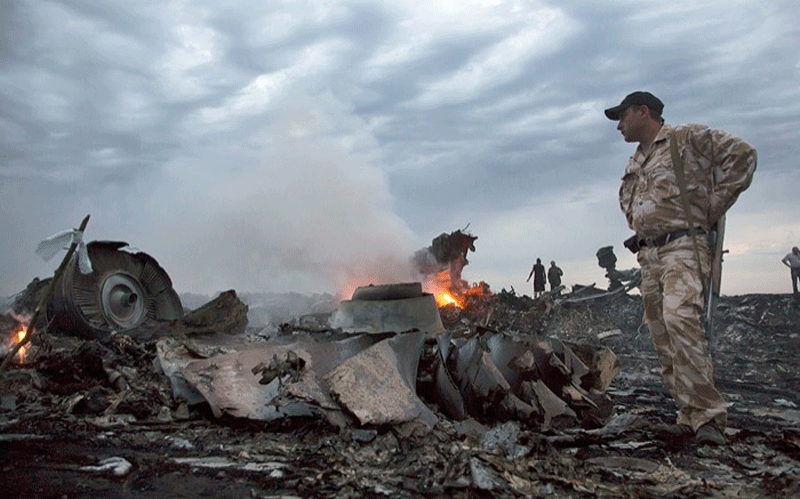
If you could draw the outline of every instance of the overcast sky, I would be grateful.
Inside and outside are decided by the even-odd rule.
[[[758,149],[759,162],[754,181],[728,214],[723,294],[791,292],[789,272],[779,261],[800,239],[798,203],[800,148],[800,4],[794,0],[632,1],[375,0],[371,1],[210,1],[0,0],[0,143],[0,297],[17,293],[35,277],[50,277],[62,255],[47,263],[33,253],[40,240],[90,217],[86,240],[122,240],[154,257],[169,274],[177,292],[256,291],[336,292],[347,285],[405,281],[405,261],[439,234],[466,227],[478,238],[463,278],[531,294],[525,280],[536,257],[562,267],[565,284],[608,284],[595,255],[600,247],[613,244],[620,270],[637,264],[621,243],[630,233],[616,200],[620,179],[632,149],[602,113],[633,90],[649,90],[664,100],[667,123],[700,122],[742,137]]]

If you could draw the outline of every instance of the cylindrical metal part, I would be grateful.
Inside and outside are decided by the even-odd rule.
[[[127,243],[107,241],[95,241],[87,245],[93,272],[84,276],[77,267],[77,254],[71,259],[47,307],[47,315],[53,327],[86,338],[95,338],[106,334],[113,330],[130,331],[152,321],[180,319],[183,315],[183,308],[176,292],[172,289],[169,277],[153,258],[143,252],[133,253],[119,250]]]

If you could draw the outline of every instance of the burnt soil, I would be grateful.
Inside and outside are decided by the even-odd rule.
[[[728,446],[711,447],[654,438],[653,425],[674,420],[675,406],[661,386],[658,366],[646,328],[641,325],[641,302],[636,295],[616,295],[572,304],[563,300],[538,300],[503,292],[472,300],[464,309],[442,308],[442,318],[448,331],[467,334],[481,327],[512,334],[551,336],[570,342],[608,347],[617,355],[620,371],[608,391],[615,405],[615,417],[601,429],[566,428],[542,430],[517,422],[499,422],[469,431],[444,416],[428,436],[403,437],[392,427],[335,429],[313,420],[284,421],[274,424],[213,417],[203,405],[188,407],[173,399],[168,381],[153,370],[154,343],[126,341],[118,336],[101,342],[54,335],[34,347],[41,350],[37,364],[14,367],[2,377],[0,413],[0,496],[25,498],[306,497],[791,497],[800,495],[800,398],[800,304],[788,295],[749,295],[720,298],[715,319],[713,350],[718,387],[732,404],[729,410]],[[125,373],[131,385],[121,393],[109,382],[108,368]],[[123,458],[130,468],[101,468],[105,458]]]

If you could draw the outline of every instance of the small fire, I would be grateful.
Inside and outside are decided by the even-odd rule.
[[[4,357],[18,345],[22,342],[26,335],[26,331],[25,326],[20,326],[18,330],[12,333],[9,338],[9,342],[0,347],[0,351]],[[19,364],[24,364],[28,349],[25,345],[19,348],[15,357]]]
[[[450,293],[445,291],[440,292],[435,294],[436,304],[441,307],[451,304],[455,305],[457,307],[461,308],[461,306],[457,299],[453,297]]]
[[[22,346],[18,352],[19,363],[23,365],[26,353],[26,347]],[[26,331],[23,329],[17,332],[17,343],[21,343],[26,335]]]

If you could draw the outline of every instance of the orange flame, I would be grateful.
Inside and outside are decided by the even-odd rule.
[[[27,348],[23,346],[18,350],[19,364],[23,364],[25,358]],[[23,339],[24,339],[26,335],[26,331],[23,329],[17,333],[17,343],[21,343]]]
[[[449,271],[445,270],[435,274],[426,276],[422,283],[423,289],[426,292],[434,295],[435,300],[438,307],[442,307],[447,305],[452,304],[459,308],[463,308],[456,295],[450,287],[450,278]]]
[[[26,330],[24,326],[20,326],[20,329],[11,335],[11,349],[15,348],[17,344],[22,342],[26,335]],[[23,345],[18,351],[16,357],[19,364],[24,364],[27,352],[27,348]]]
[[[457,307],[461,308],[459,301],[455,298],[448,292],[444,291],[435,294],[436,303],[440,307],[447,306],[445,305],[452,304]]]

